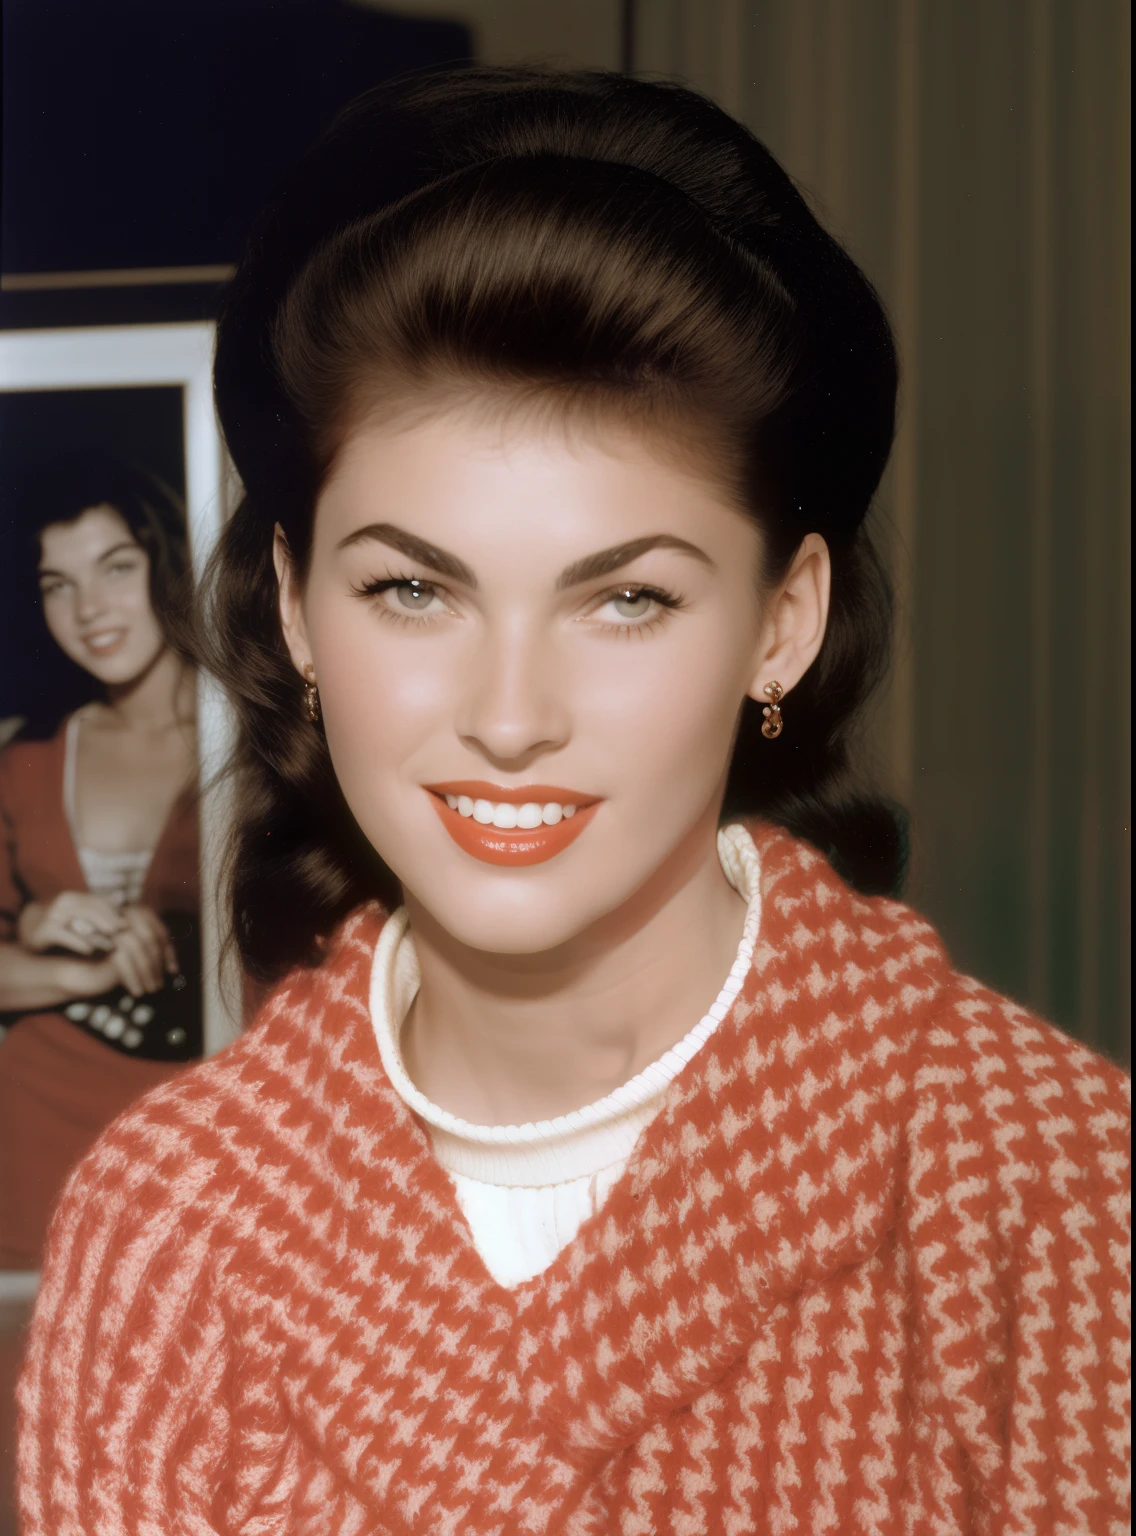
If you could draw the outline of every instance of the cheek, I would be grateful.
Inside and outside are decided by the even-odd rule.
[[[78,645],[73,605],[62,598],[44,601],[42,605],[43,617],[49,633],[58,645],[70,654]]]
[[[370,779],[376,768],[396,767],[452,716],[452,674],[443,643],[420,635],[405,637],[363,608],[321,612],[313,603],[308,610],[308,629],[327,739],[337,773],[345,783],[365,771]]]
[[[143,572],[133,575],[123,581],[116,595],[117,607],[134,620],[141,620],[156,629],[160,628],[151,597],[148,574]]]
[[[592,738],[619,747],[612,760],[634,766],[635,775],[657,784],[664,796],[704,792],[717,782],[729,751],[736,719],[748,681],[748,656],[741,653],[736,638],[714,624],[690,625],[681,633],[676,625],[672,636],[618,641],[602,666],[593,667],[588,686],[579,690],[581,716],[589,721]]]

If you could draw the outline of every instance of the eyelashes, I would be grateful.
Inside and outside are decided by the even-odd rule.
[[[583,617],[590,617],[609,605],[625,605],[617,609],[623,622],[599,621],[598,628],[626,637],[647,632],[666,622],[670,614],[685,607],[687,602],[680,595],[650,584],[624,582],[592,596]],[[437,621],[448,608],[441,585],[408,574],[372,578],[351,590],[362,599],[384,599],[374,606],[383,619],[419,627]],[[430,611],[435,600],[440,603],[443,611]],[[648,606],[639,612],[626,611],[644,603]]]
[[[623,638],[641,638],[668,622],[670,614],[686,606],[682,597],[657,587],[634,583],[623,583],[596,596],[592,601],[589,612],[596,613],[609,605],[616,606],[623,602],[628,608],[645,601],[649,606],[643,614],[620,613],[625,622],[601,622],[601,627],[613,635]]]

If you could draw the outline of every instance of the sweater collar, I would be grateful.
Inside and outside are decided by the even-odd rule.
[[[772,828],[755,829],[762,865],[763,924],[753,963],[734,1008],[705,1050],[676,1081],[609,1200],[542,1277],[520,1289],[516,1346],[522,1392],[573,1458],[608,1455],[716,1383],[754,1341],[764,1321],[792,1295],[869,1256],[885,1244],[895,1222],[910,1058],[920,1019],[947,972],[945,957],[931,927],[896,902],[859,897],[844,886],[818,851]],[[576,1364],[565,1371],[565,1350]]]
[[[925,1008],[946,977],[946,961],[930,926],[897,903],[850,893],[815,849],[772,827],[753,827],[761,862],[762,926],[752,964],[733,1007],[712,1038],[675,1079],[608,1200],[545,1272],[512,1291],[499,1287],[486,1270],[428,1137],[383,1072],[367,1008],[369,964],[383,916],[376,908],[362,909],[347,921],[319,973],[286,1052],[325,1056],[321,1102],[341,1102],[328,1146],[344,1188],[356,1191],[341,1223],[361,1290],[342,1326],[364,1338],[388,1312],[392,1284],[415,1296],[415,1310],[439,1319],[460,1293],[463,1313],[483,1319],[484,1337],[460,1347],[447,1369],[454,1391],[499,1394],[533,1431],[543,1431],[577,1465],[607,1456],[719,1381],[792,1294],[874,1254],[887,1240],[895,1221],[910,1054]]]

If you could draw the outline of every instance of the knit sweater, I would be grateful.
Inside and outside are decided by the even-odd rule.
[[[815,850],[765,826],[755,833],[762,861],[763,929],[733,1010],[675,1081],[606,1202],[541,1276],[506,1291],[485,1270],[426,1134],[385,1078],[367,1013],[368,972],[383,914],[370,906],[351,914],[319,968],[290,976],[236,1045],[148,1096],[109,1130],[73,1175],[54,1220],[21,1389],[20,1490],[25,1536],[411,1536],[663,1536],[752,1532],[1111,1533],[1127,1530],[1128,1082],[1120,1071],[974,981],[954,974],[931,928],[901,904],[850,893]]]

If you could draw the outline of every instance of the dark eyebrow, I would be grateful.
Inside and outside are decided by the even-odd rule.
[[[670,548],[692,556],[713,568],[714,563],[708,555],[696,546],[676,536],[659,534],[644,537],[588,555],[566,568],[557,579],[557,590],[564,590],[611,573],[651,550],[658,548]],[[479,585],[472,570],[457,557],[394,525],[384,523],[364,525],[338,542],[337,551],[367,540],[382,542],[435,571],[474,589]]]
[[[712,568],[715,563],[703,550],[685,540],[672,535],[658,534],[640,538],[587,556],[567,567],[557,580],[557,590],[564,590],[578,584],[610,574],[651,550],[658,548],[674,549],[694,557]]]
[[[476,588],[478,584],[473,571],[457,557],[394,525],[383,523],[364,525],[337,543],[336,549],[341,550],[363,541],[374,540],[385,544],[439,573],[472,588]]]
[[[97,557],[97,561],[101,562],[126,549],[135,550],[142,548],[135,540],[129,541],[121,541],[108,549]]]
[[[142,547],[134,540],[122,541],[106,550],[96,557],[95,563],[101,563],[122,550],[138,550]],[[49,576],[61,576],[66,577],[66,573],[49,567],[39,566],[37,573],[40,577]]]

